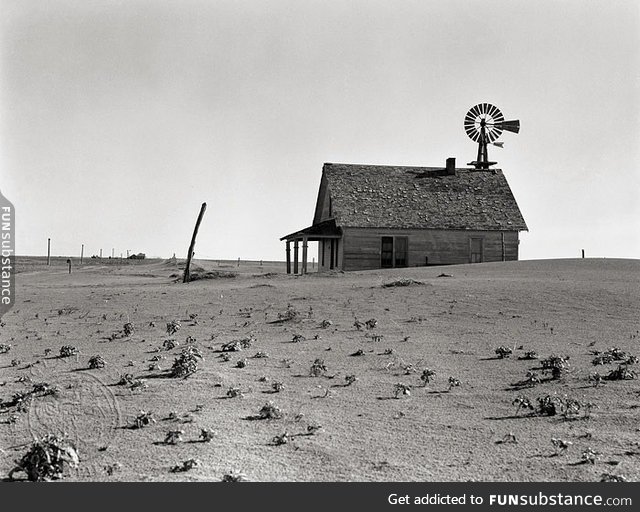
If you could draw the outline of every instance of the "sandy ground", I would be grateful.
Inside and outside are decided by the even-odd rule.
[[[66,472],[65,480],[126,481],[220,480],[226,473],[241,472],[251,481],[599,481],[604,473],[640,479],[640,409],[638,380],[603,381],[597,387],[589,375],[607,375],[617,364],[593,366],[594,353],[615,347],[640,357],[640,260],[556,260],[287,276],[282,264],[195,262],[206,271],[238,273],[184,284],[175,280],[181,271],[175,262],[88,261],[69,275],[63,259],[46,268],[41,259],[18,260],[17,303],[3,318],[0,343],[12,345],[0,358],[0,476],[6,476],[36,436],[63,432],[79,447],[80,468]],[[545,395],[578,400],[582,408],[576,414],[545,416],[515,406],[516,397],[527,397],[534,404]],[[187,379],[168,376],[174,360],[186,346],[196,347],[205,358]],[[15,393],[29,391],[40,381],[59,387],[59,396],[35,396],[23,412],[10,403]],[[540,368],[542,360],[553,355],[569,358],[569,371],[556,380]],[[283,411],[280,419],[255,419],[268,400]],[[222,344],[251,338],[251,346],[223,357]],[[129,428],[140,411],[152,412],[156,422],[142,428]],[[127,372],[147,385],[137,390],[117,382]],[[170,468],[192,458],[200,463],[188,472],[171,472]],[[88,369],[88,358],[100,354],[107,363],[103,369]],[[528,387],[517,386],[532,370],[543,380]],[[163,443],[169,430],[185,431],[176,445]],[[310,375],[311,365],[323,358],[327,371],[316,377]],[[198,440],[202,427],[216,431],[211,443]],[[509,358],[496,358],[495,348],[502,345],[514,350]],[[63,344],[78,348],[78,355],[58,357]],[[180,320],[181,330],[169,336],[165,324]],[[420,375],[427,367],[436,373],[425,387]],[[395,396],[395,384],[404,383],[411,394]],[[356,321],[377,320],[375,328],[354,327]],[[409,286],[382,286],[403,279],[419,281]],[[596,454],[593,463],[581,460],[588,448]],[[278,445],[272,439],[287,432],[289,442]],[[125,337],[122,326],[133,322],[134,333]],[[553,447],[552,438],[568,442],[566,449]],[[171,350],[162,347],[168,338],[179,343]],[[540,359],[522,359],[529,350],[537,353]],[[239,388],[240,396],[228,397],[229,388]],[[353,375],[357,380],[348,386],[345,377]],[[272,390],[275,382],[283,384],[279,393]],[[449,389],[449,377],[461,385]]]

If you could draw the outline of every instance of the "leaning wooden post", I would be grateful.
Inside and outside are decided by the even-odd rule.
[[[191,241],[188,252],[186,264],[184,273],[183,282],[184,283],[190,282],[190,268],[191,260],[193,255],[196,239],[197,233],[204,214],[206,209],[206,203],[202,203],[201,209],[196,223]]]
[[[81,249],[80,261],[80,265],[82,265],[83,261],[84,244],[82,244]]]
[[[47,264],[49,267],[50,263],[50,243],[51,239],[49,238],[48,237],[48,242],[47,259]]]

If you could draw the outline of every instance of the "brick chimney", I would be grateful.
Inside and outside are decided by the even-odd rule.
[[[455,158],[451,157],[446,159],[446,167],[447,175],[456,175]]]

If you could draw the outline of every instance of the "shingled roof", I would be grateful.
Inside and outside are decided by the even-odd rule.
[[[323,174],[314,223],[319,223],[322,206],[320,202],[324,187],[329,192],[332,203],[332,212],[338,226],[370,228],[397,228],[483,230],[500,230],[519,231],[528,229],[505,177],[501,170],[456,169],[456,174],[449,175],[444,168],[366,165],[326,163],[323,168]]]

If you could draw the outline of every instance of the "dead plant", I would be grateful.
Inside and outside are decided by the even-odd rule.
[[[165,438],[164,443],[167,444],[175,445],[182,441],[182,436],[184,435],[184,431],[182,430],[174,430],[168,432]]]
[[[9,475],[9,479],[13,479],[13,475],[18,472],[25,472],[29,481],[48,481],[62,478],[65,464],[73,468],[78,467],[80,460],[77,452],[74,446],[62,436],[59,437],[53,434],[47,434],[41,439],[33,443],[27,452],[20,460],[16,461],[17,466],[10,471]]]
[[[139,414],[137,415],[133,421],[133,428],[138,429],[148,426],[156,422],[156,421],[152,412],[141,410]]]
[[[394,385],[394,396],[397,400],[398,399],[400,395],[410,396],[411,394],[411,386],[399,382]]]
[[[200,465],[200,462],[196,459],[189,459],[184,461],[180,464],[172,467],[170,471],[174,473],[179,472],[184,472],[189,471],[194,468]]]
[[[173,320],[173,321],[166,323],[166,331],[168,335],[174,335],[181,327],[180,321],[176,320]]]
[[[318,377],[324,375],[328,370],[323,359],[317,357],[313,363],[310,369],[310,375],[314,377]]]
[[[212,429],[206,428],[202,428],[199,437],[202,442],[211,442],[214,438],[216,434],[214,430]]]
[[[511,348],[503,346],[498,346],[495,350],[496,355],[501,359],[508,358],[513,352]]]
[[[106,364],[103,358],[99,355],[95,355],[90,358],[88,362],[88,365],[90,369],[99,369],[104,368]]]
[[[283,414],[280,408],[276,406],[273,402],[269,401],[260,409],[259,414],[259,419],[278,419],[282,418]]]
[[[65,345],[60,348],[59,357],[64,358],[73,356],[78,354],[79,352],[77,348],[73,346],[69,345]]]
[[[432,378],[436,376],[436,372],[434,370],[427,368],[426,368],[422,370],[422,373],[420,377],[422,381],[424,386],[426,387],[426,385],[430,383]]]
[[[185,378],[195,373],[198,369],[198,361],[204,359],[197,348],[189,346],[183,349],[179,357],[175,359],[170,373],[171,377],[180,377]]]
[[[458,379],[450,376],[448,380],[449,388],[448,386],[448,391],[452,391],[450,390],[455,387],[459,387],[461,385],[461,381]]]

